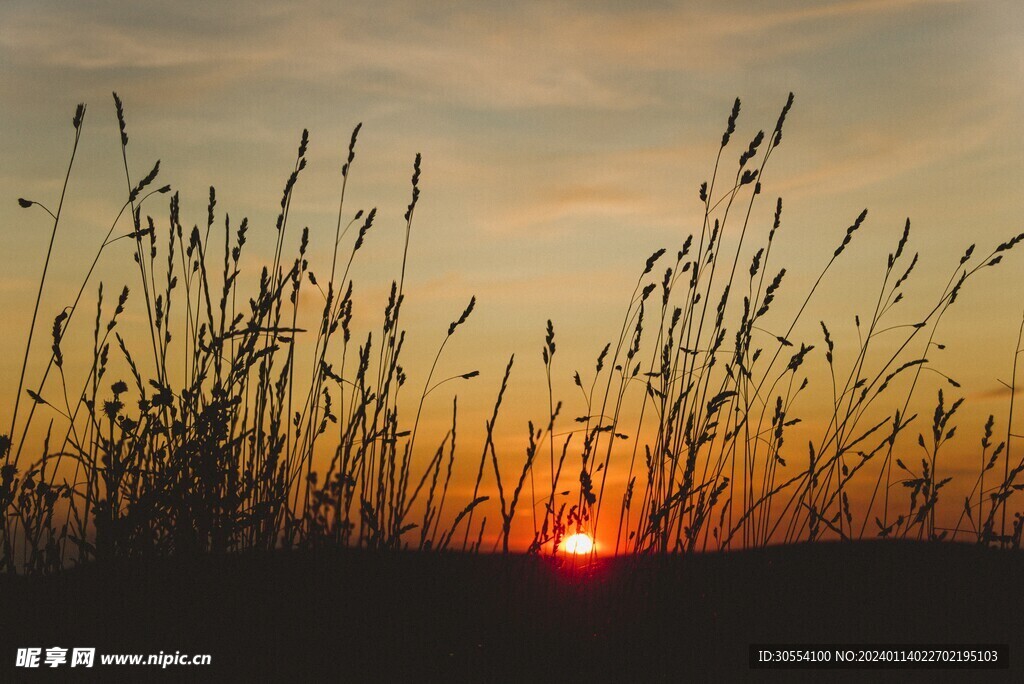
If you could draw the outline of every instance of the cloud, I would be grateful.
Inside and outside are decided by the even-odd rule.
[[[991,386],[985,389],[980,389],[970,395],[970,400],[981,402],[983,401],[996,400],[1008,401],[1012,396],[1016,396],[1024,393],[1024,387],[1019,386],[1013,389],[1004,385],[1000,384],[995,386]]]
[[[552,188],[541,189],[525,204],[514,203],[500,208],[481,217],[490,231],[500,234],[536,235],[542,232],[550,236],[553,230],[565,230],[567,226],[576,225],[589,219],[635,216],[648,210],[650,198],[620,186],[565,183]]]
[[[872,22],[891,21],[898,11],[925,10],[948,2],[861,0],[821,5],[796,2],[776,4],[771,11],[735,3],[617,9],[556,3],[524,2],[502,7],[458,3],[442,6],[400,2],[348,3],[263,3],[241,12],[199,2],[138,6],[133,3],[67,3],[45,13],[27,2],[6,9],[0,35],[0,49],[7,63],[109,76],[116,73],[161,81],[186,75],[205,91],[213,87],[265,79],[258,87],[271,87],[275,80],[329,85],[338,81],[365,93],[486,109],[558,107],[636,110],[663,101],[653,80],[666,73],[702,75],[711,70],[748,68],[780,56],[833,46],[869,29]]]
[[[191,32],[162,29],[157,22],[133,22],[131,15],[112,15],[103,12],[91,13],[78,6],[70,6],[54,12],[31,11],[27,6],[5,11],[4,29],[0,29],[0,44],[11,61],[67,69],[90,71],[122,69],[152,70],[187,66],[236,59],[255,60],[268,53],[265,48],[234,39],[222,40],[214,47],[200,35]]]
[[[923,121],[908,137],[904,129],[887,131],[864,126],[847,129],[844,135],[833,136],[827,154],[821,155],[803,170],[790,174],[773,184],[773,190],[791,198],[855,190],[890,181],[904,175],[923,171],[940,163],[947,163],[976,151],[998,139],[1008,124],[1007,112],[995,110],[979,117],[965,118],[944,116],[928,125]]]

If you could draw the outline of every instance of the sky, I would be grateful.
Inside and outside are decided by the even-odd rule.
[[[353,126],[362,121],[348,201],[352,207],[378,207],[380,219],[356,268],[357,324],[375,325],[399,261],[413,156],[423,153],[422,193],[410,248],[408,317],[410,374],[417,385],[451,321],[475,294],[478,309],[442,358],[440,376],[480,369],[481,378],[456,389],[481,415],[466,417],[478,437],[509,354],[518,354],[505,439],[523,441],[526,420],[543,421],[547,402],[540,352],[546,320],[553,320],[560,344],[556,387],[570,403],[572,371],[588,367],[617,327],[645,257],[662,246],[674,251],[702,222],[697,187],[709,176],[732,101],[742,98],[736,146],[773,124],[789,92],[796,94],[783,143],[763,179],[766,196],[786,201],[778,259],[790,263],[793,286],[808,285],[861,208],[870,215],[847,261],[819,297],[811,320],[833,317],[841,339],[854,313],[871,304],[865,277],[877,278],[908,216],[923,266],[910,291],[925,298],[944,283],[967,243],[992,246],[1021,231],[1024,176],[1023,7],[1015,1],[885,0],[750,2],[197,2],[171,3],[10,1],[0,7],[0,294],[7,322],[0,376],[8,388],[16,377],[50,227],[43,214],[18,209],[18,196],[55,204],[70,150],[74,105],[88,103],[87,121],[65,208],[67,220],[55,245],[54,274],[43,297],[44,322],[70,300],[122,200],[124,183],[111,90],[125,100],[131,171],[140,176],[159,157],[162,179],[181,193],[185,223],[205,222],[208,186],[217,186],[218,210],[252,221],[252,266],[270,256],[279,198],[303,128],[310,130],[309,164],[293,199],[293,224],[310,226],[314,259],[333,234],[341,167]],[[943,368],[964,384],[976,433],[987,413],[1006,412],[1000,383],[1009,377],[1024,294],[1017,260],[979,280],[943,328]],[[126,280],[127,252],[104,259],[97,274],[112,290]],[[753,220],[767,226],[775,202],[765,201]],[[439,401],[432,424],[446,425],[446,401]],[[46,345],[38,345],[32,363],[45,364]]]

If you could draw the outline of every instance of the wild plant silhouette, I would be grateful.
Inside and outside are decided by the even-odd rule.
[[[289,548],[352,548],[486,551],[488,514],[496,549],[514,551],[513,524],[538,504],[529,554],[556,554],[566,534],[598,531],[608,551],[626,555],[759,547],[771,543],[872,537],[971,540],[985,546],[1020,547],[1022,516],[1014,506],[1024,462],[990,417],[980,442],[977,480],[965,501],[946,500],[946,456],[962,401],[952,378],[936,396],[920,397],[936,330],[963,290],[1010,255],[1024,233],[991,247],[967,245],[943,289],[924,305],[924,316],[907,321],[899,305],[919,264],[908,220],[880,271],[874,310],[856,317],[859,347],[842,349],[823,320],[814,339],[795,339],[810,303],[867,220],[867,210],[849,218],[808,291],[792,292],[772,250],[784,225],[782,198],[764,200],[762,185],[794,99],[789,96],[773,128],[734,150],[740,100],[732,107],[710,177],[693,196],[703,206],[703,223],[676,248],[658,250],[644,262],[617,331],[590,368],[573,374],[586,414],[568,417],[554,390],[559,374],[555,325],[548,321],[541,352],[549,396],[540,421],[529,424],[524,453],[504,453],[496,446],[495,429],[516,361],[509,358],[490,415],[470,417],[487,427],[469,499],[450,500],[460,411],[453,401],[450,428],[441,437],[420,433],[426,397],[445,382],[476,378],[476,370],[441,380],[434,375],[446,345],[475,310],[475,297],[455,313],[408,416],[398,411],[408,377],[402,363],[407,262],[420,192],[421,156],[413,161],[403,254],[378,330],[354,330],[352,265],[374,232],[377,209],[351,209],[345,191],[357,165],[358,124],[353,131],[342,169],[336,226],[330,231],[296,233],[289,220],[293,194],[307,164],[308,133],[303,132],[272,229],[222,215],[210,188],[206,226],[183,226],[176,191],[160,182],[159,160],[140,178],[132,169],[125,107],[114,93],[125,179],[123,204],[101,240],[80,288],[59,313],[40,311],[54,243],[61,238],[64,200],[86,124],[86,105],[75,109],[71,157],[57,204],[19,198],[20,206],[53,223],[6,435],[2,436],[2,566],[8,571],[53,572],[71,563]],[[803,448],[796,401],[813,381],[831,389],[828,419]],[[253,230],[274,230],[276,247],[251,293],[240,290],[242,257]],[[92,327],[92,345],[85,383],[73,386],[65,374],[65,335],[71,325]],[[133,245],[133,280],[111,294],[92,274],[116,243]],[[49,361],[41,368],[29,366],[30,351],[39,345],[40,316],[51,321]],[[127,309],[144,312],[146,333],[126,340],[119,332]],[[300,303],[310,293],[322,304],[316,327],[301,329]],[[753,207],[763,200],[776,205],[771,226],[755,226]],[[612,500],[608,476],[625,472],[628,485],[621,499]],[[944,505],[960,515],[955,529],[942,528],[936,513]],[[850,500],[851,485],[864,481],[873,493],[868,501]],[[40,444],[33,429],[44,419],[49,425]],[[313,263],[312,253],[331,255],[326,263]]]

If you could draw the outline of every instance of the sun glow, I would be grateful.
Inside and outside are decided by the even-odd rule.
[[[568,553],[577,555],[588,554],[594,549],[594,541],[590,536],[584,533],[577,533],[567,537],[563,543],[563,549]]]

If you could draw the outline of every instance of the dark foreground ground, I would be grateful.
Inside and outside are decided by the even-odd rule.
[[[936,681],[1024,681],[1024,555],[958,545],[861,542],[787,547],[695,557],[605,561],[584,569],[559,568],[549,561],[518,557],[356,553],[296,553],[76,569],[53,578],[0,578],[0,681],[41,681],[49,675],[96,681],[200,680],[205,681],[734,681],[769,679],[777,681]],[[747,666],[750,643],[1009,643],[1009,671],[752,670]],[[15,669],[17,647],[96,647],[94,668]],[[101,666],[100,654],[160,653],[212,654],[210,667]]]

